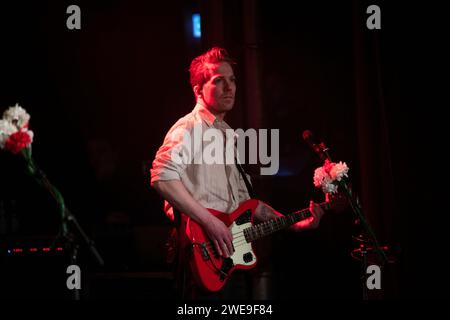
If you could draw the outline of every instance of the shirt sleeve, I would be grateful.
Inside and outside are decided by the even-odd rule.
[[[155,158],[152,163],[152,168],[150,169],[151,183],[152,187],[156,181],[180,180],[184,173],[191,154],[190,149],[190,139],[187,139],[190,134],[189,130],[184,123],[179,124],[175,124],[169,131],[166,136],[162,145],[157,152]]]

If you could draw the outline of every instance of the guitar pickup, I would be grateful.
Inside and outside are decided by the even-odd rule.
[[[204,260],[210,260],[210,256],[208,251],[206,243],[202,243],[201,245],[200,243],[200,248],[201,254]]]
[[[209,244],[211,248],[213,255],[214,258],[218,259],[220,256],[213,242],[211,241]]]
[[[227,277],[230,270],[234,265],[233,260],[230,258],[225,258],[222,263],[220,270],[221,272],[220,276],[220,280],[223,281],[225,280],[225,277]]]

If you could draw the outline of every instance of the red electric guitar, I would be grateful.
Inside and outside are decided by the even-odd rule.
[[[308,208],[277,218],[256,224],[253,223],[253,218],[259,201],[254,199],[249,199],[240,205],[235,211],[230,214],[223,213],[217,210],[209,209],[209,211],[227,225],[231,231],[233,238],[234,254],[228,258],[224,258],[218,255],[212,242],[207,236],[200,225],[192,219],[187,218],[186,225],[186,235],[191,251],[189,261],[193,274],[198,285],[206,291],[214,292],[218,291],[223,287],[234,270],[239,269],[253,269],[256,265],[257,259],[252,246],[252,242],[294,224],[311,216],[311,214]],[[330,209],[330,202],[324,202],[319,205],[325,210]]]

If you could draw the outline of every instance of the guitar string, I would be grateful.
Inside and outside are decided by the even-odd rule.
[[[274,228],[271,225],[266,223],[267,222],[262,222],[261,224],[257,224],[250,227],[248,228],[259,228],[257,227],[262,226],[264,232],[272,230]],[[233,233],[232,236],[238,235],[239,234],[243,234],[241,233],[245,232],[243,231],[248,229],[243,229],[245,230],[240,231],[236,233]],[[275,222],[276,226],[274,227],[277,227],[279,223]],[[238,237],[234,237],[234,239],[236,238]],[[239,235],[241,236],[243,235]]]
[[[242,239],[242,237],[245,237],[244,231],[241,231],[234,234],[232,235],[242,234],[237,237],[234,237],[233,240],[233,246],[235,247],[239,247],[248,243],[249,243],[246,238]],[[267,225],[261,224],[263,233],[265,233],[269,231],[272,231],[273,229],[274,228],[269,225]],[[207,245],[208,248],[214,248],[214,244],[210,242]],[[275,229],[277,227],[276,225]]]
[[[240,235],[236,237],[233,237],[233,246],[235,247],[239,247],[248,243],[247,239],[241,239],[239,238],[245,237],[244,231],[240,231],[236,233],[231,235]],[[272,226],[268,224],[262,223],[258,225],[255,225],[249,228],[252,228],[256,226],[260,226],[262,227],[262,231],[263,233],[267,233],[268,231],[277,231],[278,224],[276,221],[275,230],[273,230]],[[214,244],[212,243],[208,243],[207,246],[208,248],[212,249],[214,248]],[[291,220],[293,216],[284,216]],[[283,222],[280,227],[284,226]],[[237,238],[239,240],[235,242],[234,242]],[[257,236],[258,235],[258,231],[256,231]]]
[[[263,234],[269,231],[273,232],[279,230],[278,227],[283,227],[286,221],[282,221],[280,226],[278,225],[278,221],[282,220],[275,220],[275,231],[271,224],[264,222],[260,224],[249,227],[250,228],[256,227],[253,229],[256,230],[256,235],[257,237],[259,232],[258,229],[260,227]],[[236,233],[232,234],[233,236],[240,235],[233,238],[232,244],[236,248],[247,244],[254,240],[247,241],[247,238],[242,239],[240,238],[245,237],[244,230]],[[211,241],[206,244],[206,249],[211,256],[210,250],[215,250],[215,246]],[[297,220],[293,214],[291,215],[284,216],[285,220],[289,219],[294,223],[301,221],[302,219]],[[296,213],[302,213],[303,209],[302,211],[295,212]],[[305,216],[301,218],[306,218]],[[238,240],[235,242],[236,238]]]
[[[233,241],[232,243],[234,248],[239,247],[245,245],[249,243],[253,241],[248,242],[246,238],[245,237],[244,230],[240,231],[231,235],[235,236],[233,235],[240,235],[236,237],[233,237]],[[281,222],[281,225],[277,225],[279,220],[275,222],[275,230],[274,230],[273,226],[264,222],[258,225],[255,225],[251,227],[248,228],[250,228],[257,227],[253,230],[257,230],[259,226],[262,228],[262,233],[265,233],[269,231],[276,231],[280,229],[277,227],[283,227],[285,222],[285,221]],[[215,253],[215,248],[214,243],[210,242],[206,244],[206,249],[211,256],[211,249],[212,251],[213,249]],[[285,216],[286,219],[292,220],[291,222],[295,223],[300,221],[304,219],[302,219],[295,221],[293,220],[296,220],[293,215],[288,215],[290,216]],[[259,231],[256,231],[256,235],[258,236]],[[236,242],[234,240],[238,239]],[[244,237],[244,239],[240,238]]]
[[[279,227],[283,227],[284,226],[284,222],[279,223],[276,220],[275,225],[270,224],[266,222],[261,223],[248,228],[249,229],[254,228],[254,229],[257,235],[259,232],[257,228],[262,229],[262,233],[265,233],[279,230]],[[233,237],[233,240],[237,239],[243,236],[245,236],[244,231],[244,230],[248,230],[246,229],[243,230],[236,233],[232,234],[234,236],[239,234],[239,236]],[[287,219],[291,220],[291,216],[284,216],[288,218]],[[253,231],[249,231],[250,233]]]
[[[301,218],[306,218],[308,217],[303,217],[303,211],[307,212],[308,210],[309,209],[305,209],[292,213],[294,214],[287,215],[282,217],[276,218],[273,220],[266,221],[259,224],[253,225],[250,227],[248,228],[254,228],[260,226],[262,226],[264,232],[266,231],[270,231],[267,229],[272,229],[272,228],[267,222],[271,221],[275,221],[276,226],[278,226],[278,223],[279,219],[287,219],[292,220],[292,219],[296,213],[302,216]],[[239,232],[232,234],[234,236],[243,233],[243,231],[239,231]],[[300,221],[296,221],[293,223],[301,221],[302,219],[298,220]]]
[[[246,245],[251,242],[249,242],[248,243],[246,239],[240,239],[236,242],[233,241],[233,246],[234,248],[244,246],[242,245]],[[209,243],[207,244],[206,245],[207,249],[211,250],[215,250],[215,247],[213,243]],[[232,240],[236,240],[236,237],[235,239]]]
[[[213,253],[215,253],[215,249],[212,244],[208,244],[206,249],[207,249],[209,254],[211,255],[211,252],[209,252],[211,250],[213,250]],[[236,248],[237,247],[239,247],[244,245],[248,242],[245,241],[240,242],[242,243],[232,245]]]

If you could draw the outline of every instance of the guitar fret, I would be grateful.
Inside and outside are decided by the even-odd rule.
[[[311,216],[309,208],[294,212],[285,216],[283,216],[270,220],[251,226],[244,230],[244,234],[247,242],[251,242],[258,239],[282,229],[287,226],[294,224],[307,218]],[[328,203],[319,204],[326,210],[330,209],[330,204]]]
[[[261,235],[262,237],[264,234],[264,230],[263,226],[264,228],[263,224],[260,224],[258,228]]]
[[[289,217],[290,221],[291,219],[292,224],[296,223],[297,221],[295,220],[297,220],[295,216],[291,215]]]

